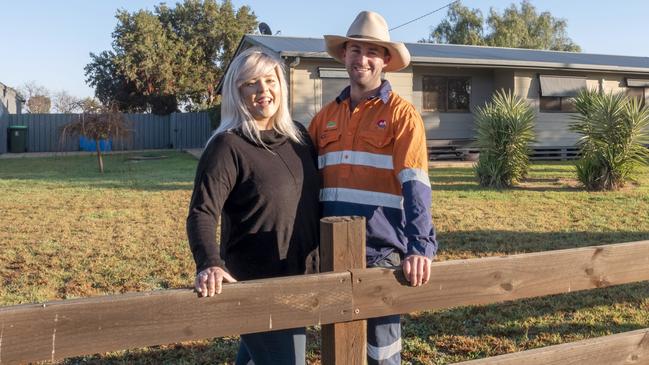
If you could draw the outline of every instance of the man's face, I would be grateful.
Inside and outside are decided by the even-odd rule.
[[[380,46],[363,42],[349,41],[346,44],[343,54],[343,58],[347,72],[348,72],[351,82],[365,89],[379,87],[381,78],[381,72],[390,59],[385,48]]]

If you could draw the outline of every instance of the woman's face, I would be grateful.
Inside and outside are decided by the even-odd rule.
[[[275,71],[274,71],[260,77],[245,81],[240,87],[241,95],[248,110],[258,123],[259,128],[263,130],[272,128],[272,119],[278,110],[281,100],[281,91],[279,81]]]

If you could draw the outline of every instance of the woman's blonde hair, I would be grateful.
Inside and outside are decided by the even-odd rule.
[[[272,129],[298,143],[303,143],[300,132],[291,118],[288,107],[288,91],[284,74],[285,70],[283,62],[273,55],[258,47],[253,47],[242,52],[233,59],[225,76],[222,87],[221,121],[219,126],[210,140],[220,133],[239,128],[245,136],[259,145],[266,147],[260,136],[260,131],[254,118],[247,108],[241,95],[240,88],[245,82],[268,74],[275,71],[280,85],[280,101],[278,109],[272,119]]]

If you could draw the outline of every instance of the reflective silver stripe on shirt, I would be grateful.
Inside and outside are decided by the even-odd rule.
[[[429,187],[431,186],[428,173],[424,170],[420,169],[408,168],[402,170],[398,175],[398,179],[400,182],[402,184],[408,181],[417,181],[422,183]]]
[[[387,193],[375,192],[356,189],[340,188],[324,188],[320,190],[320,201],[324,202],[326,201],[345,202],[368,205],[387,207],[399,209],[403,209],[403,199],[400,195],[396,195]]]
[[[393,165],[392,156],[388,155],[354,151],[346,150],[331,152],[318,156],[318,168],[322,169],[327,166],[342,164],[358,165],[393,170]]]

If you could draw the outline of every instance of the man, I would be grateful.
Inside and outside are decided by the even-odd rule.
[[[350,83],[335,100],[326,105],[313,119],[309,131],[318,151],[318,162],[323,178],[323,187],[320,193],[324,216],[365,216],[367,224],[367,267],[401,265],[405,276],[412,286],[424,285],[430,278],[430,265],[437,248],[431,216],[431,192],[428,174],[426,142],[423,121],[414,106],[393,92],[388,81],[380,79],[382,72],[398,71],[408,66],[411,57],[404,44],[390,41],[387,23],[379,14],[365,11],[359,14],[350,27],[346,37],[325,35],[327,51],[333,58],[344,64],[349,75]],[[399,315],[368,320],[368,364],[400,364],[401,336]]]

